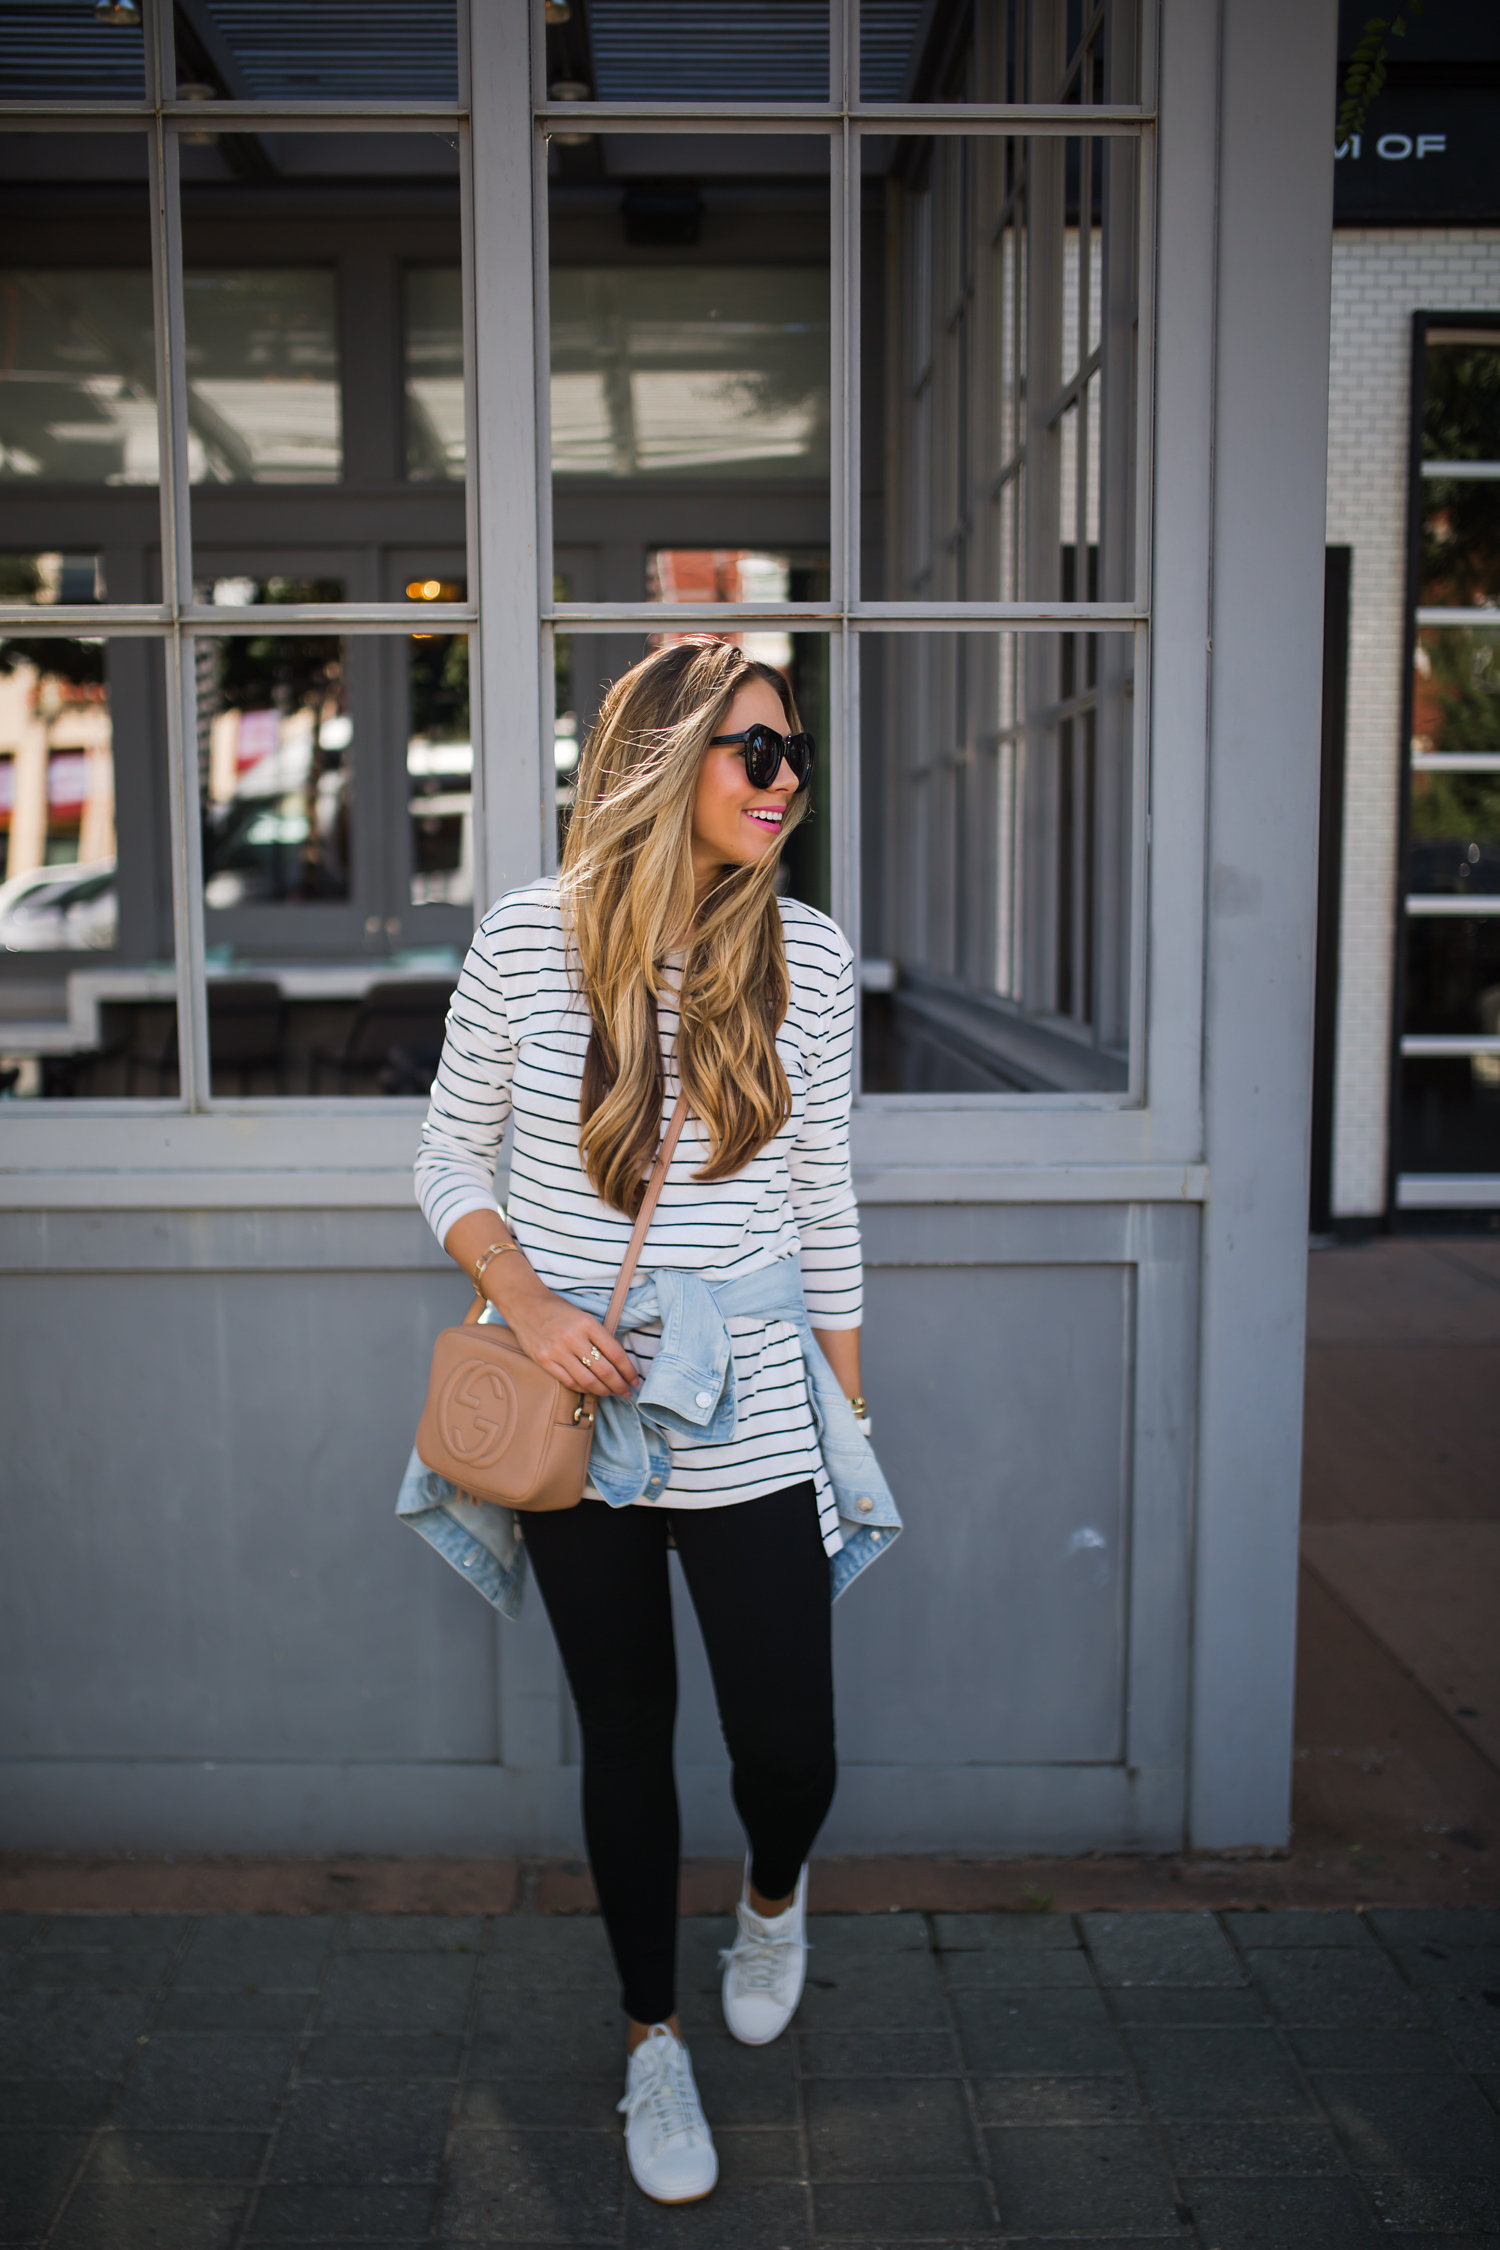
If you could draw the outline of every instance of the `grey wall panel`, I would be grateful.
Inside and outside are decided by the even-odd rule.
[[[485,1759],[498,1755],[494,1623],[490,1614],[391,1512],[419,1407],[432,1334],[452,1309],[452,1283],[428,1277],[191,1274],[10,1280],[0,1312],[0,1361],[10,1494],[0,1588],[0,1722],[9,1749],[64,1756]]]
[[[840,1730],[844,1755],[857,1762],[1022,1763],[1117,1760],[1123,1732],[1123,1587],[1128,1505],[1129,1270],[1122,1266],[915,1268],[871,1274],[868,1394],[878,1412],[881,1459],[909,1526],[889,1559],[875,1565],[838,1606]]]

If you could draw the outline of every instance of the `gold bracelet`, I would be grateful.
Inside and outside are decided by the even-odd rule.
[[[867,1413],[866,1401],[862,1395],[856,1395],[849,1400],[851,1408],[857,1418],[863,1419]]]
[[[519,1245],[512,1240],[492,1244],[475,1262],[471,1270],[471,1274],[476,1294],[483,1297],[482,1276],[489,1262],[495,1257],[511,1250],[519,1250]]]

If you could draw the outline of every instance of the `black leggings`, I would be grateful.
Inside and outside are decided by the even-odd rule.
[[[674,2014],[679,1818],[673,1764],[677,1679],[668,1579],[668,1533],[673,1535],[702,1631],[731,1762],[734,1801],[749,1837],[753,1885],[767,1899],[788,1896],[832,1801],[836,1779],[831,1652],[831,1587],[811,1481],[747,1501],[705,1510],[610,1506],[588,1499],[575,1509],[527,1517],[524,1535],[578,1710],[583,1753],[583,1817],[592,1872],[622,1984],[622,2005],[632,2019],[651,2025]]]

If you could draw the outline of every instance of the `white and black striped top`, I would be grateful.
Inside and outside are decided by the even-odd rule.
[[[591,1023],[567,949],[557,884],[545,879],[502,897],[480,925],[457,985],[415,1172],[420,1205],[440,1242],[457,1219],[473,1209],[498,1213],[493,1170],[508,1120],[514,1124],[507,1222],[538,1274],[552,1288],[612,1288],[631,1233],[630,1221],[599,1201],[578,1154],[580,1088]],[[799,1251],[809,1318],[817,1329],[857,1328],[862,1312],[861,1245],[848,1151],[855,988],[851,949],[832,920],[800,902],[783,898],[781,908],[792,995],[776,1044],[790,1084],[793,1112],[784,1129],[732,1178],[706,1185],[691,1176],[707,1158],[706,1131],[690,1116],[674,1156],[640,1261],[640,1271],[672,1266],[718,1280],[741,1276]],[[790,1323],[731,1317],[739,1412],[736,1436],[723,1446],[674,1441],[667,1499],[675,1507],[711,1507],[743,1501],[810,1477],[817,1486],[826,1548],[840,1547],[836,1514],[818,1449],[800,1347]],[[677,1098],[675,1008],[664,1000],[660,1012],[666,1080],[662,1129]],[[656,1355],[658,1334],[634,1331],[627,1346],[642,1368]]]

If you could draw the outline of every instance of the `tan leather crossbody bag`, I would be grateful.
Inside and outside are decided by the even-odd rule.
[[[528,1358],[509,1327],[478,1321],[486,1300],[478,1292],[462,1324],[442,1331],[435,1343],[427,1397],[416,1438],[416,1451],[425,1466],[452,1482],[471,1499],[540,1512],[572,1508],[582,1499],[593,1438],[595,1399],[565,1385]],[[677,1101],[650,1176],[603,1322],[613,1338],[687,1110],[685,1093]]]

